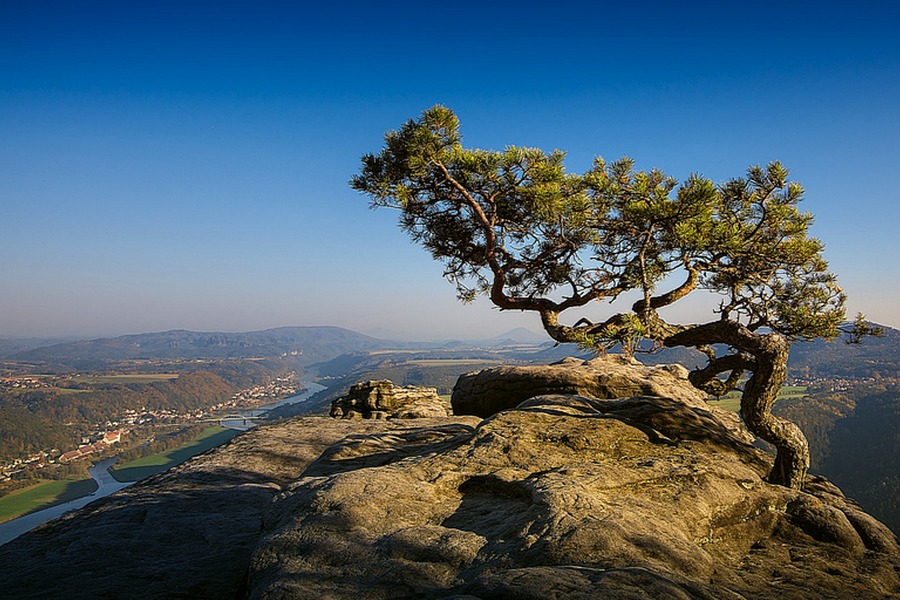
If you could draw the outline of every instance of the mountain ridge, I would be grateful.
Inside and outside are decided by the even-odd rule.
[[[91,362],[152,359],[250,358],[278,356],[292,354],[299,356],[301,363],[306,364],[329,359],[349,351],[374,350],[401,345],[397,343],[375,338],[341,327],[324,325],[320,326],[292,326],[245,332],[202,332],[180,329],[60,343],[15,353],[6,358],[10,360],[54,363],[79,367]]]

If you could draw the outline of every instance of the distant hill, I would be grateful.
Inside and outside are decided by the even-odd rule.
[[[66,366],[78,369],[96,368],[100,364],[119,361],[147,359],[201,359],[250,358],[294,355],[305,365],[330,359],[345,353],[396,347],[396,343],[381,340],[338,327],[324,326],[285,327],[260,331],[235,333],[177,330],[62,343],[15,353],[8,357],[13,360]]]
[[[872,337],[866,338],[859,344],[848,344],[841,340],[829,342],[821,340],[805,343],[797,343],[792,346],[789,365],[792,375],[798,376],[807,375],[811,377],[844,378],[855,379],[882,376],[892,376],[900,371],[900,331],[883,325],[884,334],[881,338]]]
[[[37,337],[31,338],[9,337],[0,337],[0,358],[4,358],[14,354],[24,352],[33,349],[53,345],[75,341],[80,338],[73,337],[67,338],[47,338]]]
[[[881,326],[884,331],[883,337],[868,337],[858,344],[848,344],[845,337],[831,341],[817,340],[810,342],[797,342],[792,345],[788,365],[790,377],[863,379],[873,377],[896,377],[900,372],[900,331],[886,326]],[[703,354],[691,348],[667,348],[652,354],[638,354],[636,358],[646,364],[679,363],[691,369],[705,365],[707,360]],[[727,350],[723,347],[717,347],[720,354]]]
[[[553,343],[548,334],[542,332],[538,333],[523,327],[520,327],[477,343],[490,347],[520,344],[542,344]]]

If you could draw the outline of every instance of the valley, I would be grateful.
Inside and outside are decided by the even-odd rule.
[[[0,497],[32,498],[31,511],[43,503],[59,503],[84,492],[88,466],[109,456],[121,457],[115,470],[122,481],[136,480],[170,464],[167,458],[207,439],[222,443],[232,436],[210,431],[221,417],[297,394],[300,377],[323,386],[305,402],[277,407],[255,418],[268,422],[301,414],[327,414],[331,402],[360,380],[389,379],[398,385],[430,386],[447,398],[460,374],[505,364],[549,364],[570,355],[589,356],[575,346],[536,342],[534,334],[519,332],[480,342],[393,343],[334,328],[286,328],[272,332],[241,334],[201,334],[183,331],[33,348],[0,357]],[[900,427],[900,336],[890,328],[885,337],[860,346],[817,343],[803,346],[791,360],[789,384],[782,391],[773,411],[798,423],[809,438],[813,453],[813,471],[827,475],[892,528],[900,529],[900,483],[892,473],[900,472],[889,457],[900,455],[896,437]],[[650,363],[693,361],[674,351],[637,357]],[[738,391],[712,400],[712,404],[733,411],[740,409]],[[0,510],[0,520],[22,513]],[[847,347],[846,361],[835,359]],[[80,368],[89,356],[92,369]],[[177,351],[179,356],[152,356]]]

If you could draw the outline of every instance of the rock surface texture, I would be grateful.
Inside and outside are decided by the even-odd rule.
[[[500,411],[515,408],[523,401],[538,395],[553,394],[572,394],[601,399],[622,398],[637,396],[656,396],[672,398],[690,406],[708,408],[705,394],[688,383],[688,370],[680,365],[645,366],[632,358],[621,355],[608,355],[589,360],[583,360],[571,357],[554,364],[542,366],[505,366],[486,369],[461,376],[455,385],[451,401],[454,413],[488,417]]]
[[[275,495],[293,482],[307,466],[333,444],[349,436],[382,433],[409,425],[408,421],[349,421],[318,417],[309,417],[252,429],[220,447],[51,522],[0,547],[0,598],[45,600],[181,598],[218,600],[243,596],[243,584],[250,557],[263,532],[260,524]],[[441,426],[446,420],[418,421],[425,426]]]
[[[424,418],[445,417],[451,414],[450,405],[437,394],[437,389],[430,387],[412,386],[398,387],[388,380],[377,380],[356,384],[350,387],[348,394],[332,402],[330,416],[338,418],[392,419],[397,418]]]
[[[707,395],[689,383],[687,368],[677,364],[646,366],[632,358],[621,355],[606,355],[588,361],[571,357],[554,364],[541,366],[503,366],[466,374],[460,377],[454,387],[451,399],[453,414],[489,417],[501,411],[515,408],[531,397],[550,394],[570,394],[599,399],[628,398],[638,396],[655,396],[669,398],[691,407],[700,408],[714,413],[718,420],[735,435],[748,442],[752,442],[754,438],[735,413],[712,407],[706,403]]]
[[[305,418],[250,431],[217,450],[0,548],[0,563],[18,567],[0,571],[0,589],[14,597],[217,598],[414,598],[497,599],[501,598],[844,599],[900,598],[900,553],[895,536],[825,480],[811,477],[803,493],[763,482],[771,461],[715,412],[674,392],[653,396],[642,393],[623,398],[602,399],[569,393],[540,395],[486,419],[461,417],[417,421]]]

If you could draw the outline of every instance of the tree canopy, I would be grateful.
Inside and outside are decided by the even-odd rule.
[[[796,341],[836,337],[845,318],[844,295],[822,256],[824,245],[808,233],[814,217],[798,207],[805,191],[779,162],[749,168],[745,175],[718,185],[698,174],[681,183],[659,170],[636,170],[632,159],[624,158],[609,163],[598,157],[582,175],[565,171],[563,152],[510,146],[501,151],[464,148],[456,115],[447,107],[435,106],[397,130],[387,132],[381,152],[362,156],[362,170],[350,180],[353,188],[370,196],[373,206],[399,208],[401,227],[444,265],[444,276],[454,283],[463,302],[484,294],[500,309],[538,312],[544,329],[557,342],[576,342],[602,351],[618,345],[630,352],[642,347],[685,346],[701,349],[710,359],[706,367],[690,374],[693,384],[716,395],[737,387],[745,372],[752,373],[744,386],[741,415],[752,432],[776,445],[779,452],[770,480],[799,488],[808,466],[808,445],[797,427],[770,415],[771,404],[785,378],[789,345]],[[721,300],[710,321],[697,324],[669,323],[659,313],[696,290],[716,294]],[[598,301],[610,302],[629,292],[638,296],[627,311],[611,311],[596,323],[579,313],[564,324],[560,318]]]

